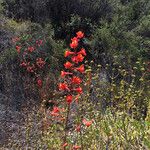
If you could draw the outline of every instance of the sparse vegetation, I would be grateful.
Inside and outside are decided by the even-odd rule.
[[[149,58],[150,38],[150,0],[97,0],[93,1],[89,0],[78,0],[74,1],[64,0],[37,0],[33,1],[19,0],[0,0],[0,42],[1,46],[0,55],[0,130],[0,140],[0,149],[19,150],[58,150],[56,149],[73,150],[77,149],[86,150],[145,150],[150,150],[150,62]],[[17,115],[21,115],[20,119]]]

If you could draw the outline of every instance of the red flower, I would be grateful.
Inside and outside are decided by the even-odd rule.
[[[75,53],[68,50],[66,50],[65,53],[65,55],[63,56],[68,57],[70,55],[76,54]]]
[[[63,71],[61,71],[61,77],[65,77],[67,75],[72,75],[72,73]]]
[[[73,76],[72,81],[73,84],[80,84],[82,81],[79,77]]]
[[[40,68],[41,68],[47,63],[41,58],[37,58],[36,61],[37,66]]]
[[[92,123],[92,121],[87,121],[86,119],[82,119],[84,120],[82,121],[84,125],[86,125],[88,128]]]
[[[53,112],[56,113],[60,112],[60,109],[58,107],[54,106],[53,108]]]
[[[64,147],[68,146],[68,143],[64,143],[63,146]]]
[[[83,58],[82,54],[78,54],[78,55],[71,58],[72,61],[76,63],[81,62],[83,61],[84,57]]]
[[[75,49],[78,45],[78,42],[75,41],[71,43],[70,46],[70,47]]]
[[[82,55],[86,56],[86,52],[84,48],[82,48],[78,53],[78,54],[82,54]]]
[[[51,113],[52,116],[59,116],[60,109],[57,107],[53,107],[53,109]]]
[[[81,125],[77,125],[75,129],[78,133],[79,132],[81,131]]]
[[[70,42],[70,47],[75,49],[78,45],[78,40],[75,36],[72,40],[71,38],[72,42],[71,44]]]
[[[78,39],[79,38],[83,38],[84,37],[84,33],[81,31],[79,31],[76,33]]]
[[[41,79],[38,79],[37,82],[38,87],[42,87],[42,85],[43,83]]]
[[[73,90],[80,94],[84,93],[83,92],[83,91],[81,87],[79,87]]]
[[[74,150],[79,149],[82,147],[77,145],[76,145],[72,147],[74,148],[72,149],[76,149]]]
[[[35,69],[34,63],[32,66],[28,66],[27,69],[28,72],[33,73]],[[29,62],[28,65],[30,64]]]
[[[76,57],[76,58],[78,62],[82,62],[84,58],[82,55],[83,54],[78,54]]]
[[[64,83],[60,83],[59,86],[59,90],[66,90],[70,91],[67,84]]]
[[[66,98],[66,102],[69,104],[72,102],[73,96],[71,95],[67,95]]]
[[[24,62],[23,62],[19,65],[22,67],[26,67],[28,65]]]
[[[67,61],[64,65],[66,69],[70,69],[73,65],[73,64]]]
[[[37,40],[36,43],[38,46],[41,46],[43,42],[43,40]]]
[[[72,62],[77,63],[78,63],[76,56],[74,56],[71,58]]]
[[[80,72],[80,73],[84,73],[84,69],[85,70],[83,63],[80,67],[74,69],[76,70]]]
[[[16,46],[16,49],[19,54],[20,52],[21,46]]]
[[[33,74],[34,71],[32,67],[30,66],[28,66],[27,69],[27,71],[31,73],[32,72]]]
[[[32,52],[36,49],[34,47],[30,46],[29,48],[28,46],[28,51],[31,52]]]
[[[78,42],[80,40],[76,37],[75,37],[71,39],[72,43],[74,41],[76,41]]]

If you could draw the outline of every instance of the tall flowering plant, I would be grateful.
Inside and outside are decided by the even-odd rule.
[[[33,92],[33,93],[37,93],[38,96],[40,101],[42,102],[41,105],[43,109],[46,106],[49,105],[49,100],[51,95],[49,93],[50,89],[49,84],[50,86],[51,79],[48,74],[49,74],[51,67],[50,62],[51,64],[51,62],[48,56],[49,56],[47,44],[46,37],[41,37],[43,36],[38,37],[35,35],[31,33],[32,34],[26,34],[19,36],[21,37],[16,37],[12,38],[12,42],[14,46],[14,50],[16,50],[18,61],[19,68],[23,76],[25,76],[23,84],[24,88],[26,93]],[[53,104],[51,101],[50,104],[54,105]],[[41,109],[41,111],[45,111],[42,109]]]
[[[76,33],[76,36],[71,39],[70,48],[65,51],[64,56],[67,59],[65,63],[64,64],[64,70],[61,71],[61,81],[58,85],[58,87],[59,91],[63,92],[65,96],[66,97],[64,97],[67,108],[66,118],[65,116],[63,120],[64,122],[64,131],[65,133],[63,141],[63,149],[66,149],[69,145],[67,142],[68,127],[69,117],[70,114],[72,110],[71,109],[71,104],[74,103],[79,104],[79,99],[83,93],[83,78],[85,71],[85,67],[83,63],[84,60],[86,55],[86,51],[83,47],[79,46],[81,42],[84,37],[84,33],[81,31],[80,31]],[[82,118],[80,124],[79,122],[76,126],[75,124],[75,131],[81,133],[81,125],[86,125],[84,126],[89,127],[92,123],[93,122]],[[60,108],[56,107],[55,106],[51,113],[52,116],[58,118],[62,118]],[[72,145],[72,149],[83,149],[82,143],[81,142],[81,146],[76,144]]]
[[[32,36],[28,35],[27,36],[17,37],[12,38],[12,41],[14,45],[14,49],[15,48],[18,55],[20,66],[25,74],[25,72],[31,75],[34,79],[38,88],[42,88],[43,84],[43,80],[42,77],[44,72],[49,66],[49,65],[46,61],[46,54],[43,50],[44,42],[42,39],[37,39],[35,40]]]

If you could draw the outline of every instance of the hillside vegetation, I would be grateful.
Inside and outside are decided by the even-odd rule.
[[[150,49],[150,0],[44,0],[0,0],[0,149],[19,150],[55,150],[59,149],[70,150],[78,149],[85,150],[128,150],[146,150],[150,149]]]

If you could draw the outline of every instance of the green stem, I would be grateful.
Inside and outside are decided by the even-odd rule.
[[[67,137],[67,131],[68,121],[70,110],[70,105],[68,103],[67,112],[65,124],[64,131],[65,132],[64,139],[63,143],[66,143]],[[66,150],[66,147],[64,147],[64,150]]]

